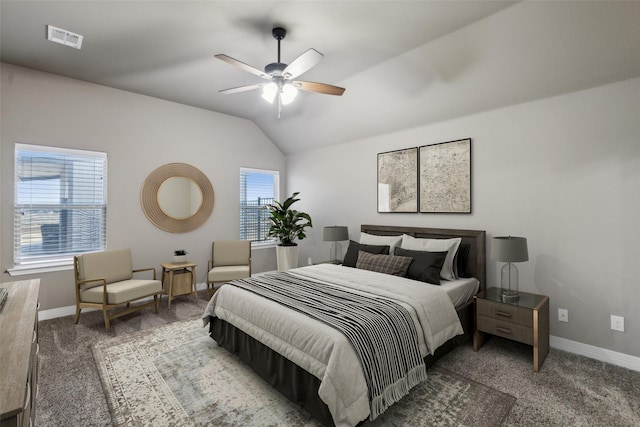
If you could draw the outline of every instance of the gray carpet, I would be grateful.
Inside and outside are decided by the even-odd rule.
[[[532,371],[530,347],[493,337],[479,352],[473,352],[470,345],[461,346],[439,361],[437,367],[504,392],[517,398],[503,425],[523,426],[537,425],[640,426],[640,373],[552,349],[539,374]],[[71,316],[39,322],[40,358],[39,394],[37,403],[36,426],[88,426],[111,425],[111,417],[91,349],[93,344],[106,339],[155,328],[180,320],[197,319],[207,305],[202,292],[198,304],[191,298],[182,298],[172,301],[171,309],[167,309],[165,297],[159,316],[149,309],[113,320],[111,333],[104,332],[102,316],[98,311],[82,314],[79,325],[74,324]]]
[[[510,426],[542,425],[547,426],[640,426],[640,372],[634,371],[552,348],[539,373],[533,372],[531,347],[493,336],[478,352],[473,352],[470,345],[455,350],[438,362],[439,366],[461,373],[470,378],[496,388],[516,397],[517,401],[504,424]]]

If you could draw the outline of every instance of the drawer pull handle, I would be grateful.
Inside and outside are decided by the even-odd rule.
[[[503,327],[497,326],[496,329],[496,331],[507,334],[511,334],[511,330]]]
[[[496,310],[495,309],[495,313],[497,316],[508,317],[506,318],[511,318],[512,314],[507,312]]]

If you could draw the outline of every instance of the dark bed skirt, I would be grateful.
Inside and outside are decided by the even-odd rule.
[[[318,391],[321,381],[310,373],[232,325],[221,319],[210,317],[210,335],[218,344],[237,356],[273,387],[290,400],[305,409],[316,419],[326,426],[334,426],[332,417],[327,406],[318,396]],[[446,354],[462,342],[470,338],[472,323],[471,303],[458,310],[458,315],[465,330],[465,334],[452,339],[436,350],[435,355],[428,355],[425,359],[427,368],[431,367],[438,359]]]

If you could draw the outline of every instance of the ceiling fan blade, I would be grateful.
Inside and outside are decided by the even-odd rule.
[[[242,86],[223,90],[220,90],[219,93],[226,94],[231,94],[243,92],[257,89],[262,88],[265,84],[260,83],[262,84],[258,84]]]
[[[260,70],[247,64],[223,54],[216,54],[215,57],[231,65],[253,74],[266,79],[271,79],[271,76]]]
[[[345,88],[340,87],[332,85],[322,83],[302,81],[293,81],[292,84],[299,89],[311,92],[333,95],[341,96],[344,92]]]
[[[311,48],[299,56],[282,71],[282,76],[287,79],[291,79],[296,77],[304,73],[310,69],[318,63],[324,56],[324,55],[312,48]]]

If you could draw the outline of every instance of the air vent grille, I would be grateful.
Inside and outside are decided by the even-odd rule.
[[[47,39],[50,41],[78,49],[81,49],[82,42],[83,40],[83,36],[66,30],[49,25],[47,25]]]

